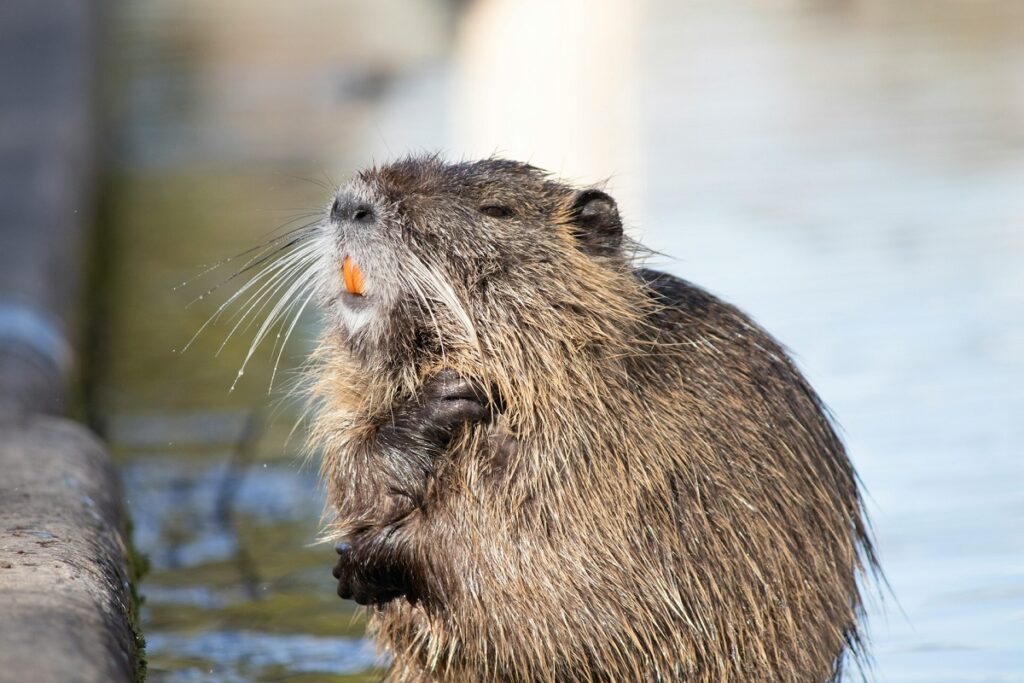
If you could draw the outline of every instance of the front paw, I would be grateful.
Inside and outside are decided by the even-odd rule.
[[[336,545],[335,549],[340,557],[332,572],[334,577],[338,580],[337,594],[344,599],[350,599],[361,605],[382,605],[406,593],[396,572],[384,570],[373,565],[364,553],[357,551],[350,542],[344,541]]]
[[[382,429],[381,436],[386,444],[404,448],[411,446],[427,446],[443,450],[450,442],[457,430],[465,424],[491,420],[494,410],[487,400],[486,394],[479,385],[451,370],[445,370],[426,380],[419,394],[413,397],[396,412],[391,422]]]
[[[445,430],[450,431],[466,423],[488,421],[491,417],[491,409],[487,402],[486,394],[476,383],[463,377],[451,370],[444,370],[427,380],[420,393],[420,403],[419,416],[437,430]]]

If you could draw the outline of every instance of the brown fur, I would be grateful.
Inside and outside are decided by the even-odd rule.
[[[393,657],[389,681],[823,681],[835,678],[845,654],[860,647],[858,572],[873,562],[854,471],[818,397],[777,342],[736,309],[688,283],[636,267],[630,248],[589,245],[574,203],[581,193],[525,165],[497,160],[452,165],[421,157],[364,172],[352,186],[378,208],[389,260],[422,260],[452,286],[448,293],[407,285],[401,268],[387,274],[407,293],[370,332],[349,333],[331,313],[332,284],[324,287],[329,324],[315,366],[317,413],[313,441],[321,449],[332,509],[332,536],[388,534],[387,556],[418,589],[373,609],[372,628]],[[373,445],[376,431],[424,380],[444,367],[474,379],[504,402],[503,413],[488,424],[468,425],[422,481],[405,481]],[[512,206],[516,215],[506,220],[480,215],[479,204]]]

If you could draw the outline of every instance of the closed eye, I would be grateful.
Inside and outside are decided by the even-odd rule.
[[[508,207],[497,205],[484,205],[479,208],[480,212],[489,217],[503,219],[511,218],[515,215],[514,211]]]

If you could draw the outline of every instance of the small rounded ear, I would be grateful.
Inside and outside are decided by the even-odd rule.
[[[593,188],[579,192],[574,201],[571,210],[572,234],[577,240],[581,249],[592,254],[605,256],[614,254],[621,247],[622,224],[615,201],[605,192]]]

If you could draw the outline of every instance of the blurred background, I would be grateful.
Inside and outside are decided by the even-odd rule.
[[[221,291],[200,299],[211,282],[203,267],[262,242],[274,229],[324,208],[334,186],[363,166],[409,153],[440,150],[453,159],[500,154],[535,163],[579,183],[607,182],[635,235],[666,256],[654,263],[737,303],[787,344],[837,417],[864,483],[890,593],[872,600],[869,622],[876,680],[898,682],[1024,681],[1024,76],[1024,4],[1016,0],[228,0],[111,0],[103,5],[101,155],[93,329],[86,390],[91,423],[110,441],[122,473],[138,546],[152,565],[141,587],[151,682],[362,681],[377,663],[361,617],[334,595],[331,548],[314,544],[322,501],[314,465],[302,461],[300,411],[282,395],[316,335],[316,315],[306,316],[286,349],[272,390],[273,338],[232,388],[255,329],[240,329],[217,354],[233,326],[226,318],[182,348],[227,297]]]

